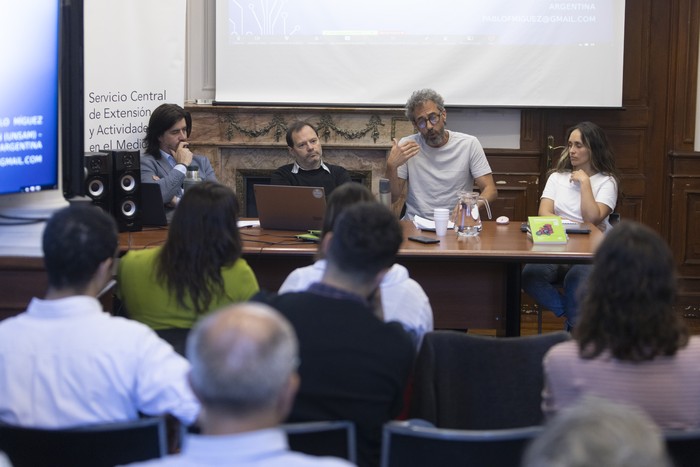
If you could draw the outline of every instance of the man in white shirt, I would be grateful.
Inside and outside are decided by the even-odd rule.
[[[147,415],[172,414],[185,424],[193,424],[199,412],[199,404],[187,384],[188,362],[144,324],[104,313],[97,297],[112,278],[118,238],[115,221],[99,208],[85,203],[58,210],[47,223],[43,236],[44,259],[49,286],[44,299],[34,298],[25,313],[0,321],[0,421],[11,424],[44,428],[60,428],[88,424],[137,419],[140,413]]]
[[[273,309],[263,304],[244,303],[232,305],[199,321],[191,333],[187,345],[187,355],[192,364],[189,382],[203,406],[201,421],[202,435],[188,435],[180,454],[133,465],[183,466],[292,467],[348,467],[351,463],[331,457],[317,457],[290,451],[285,434],[278,426],[290,410],[299,385],[298,364],[298,345],[296,336],[289,322]]]

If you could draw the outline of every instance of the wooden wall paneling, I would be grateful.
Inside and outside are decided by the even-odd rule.
[[[695,135],[696,109],[698,69],[698,42],[700,34],[700,0],[679,0],[673,3],[676,7],[674,11],[676,17],[674,57],[675,61],[674,76],[670,83],[674,98],[670,100],[668,113],[671,118],[671,136],[672,146],[675,151],[693,151]]]
[[[673,153],[670,155],[671,165],[670,183],[672,188],[670,223],[670,244],[678,268],[679,278],[679,302],[686,315],[692,313],[694,318],[700,318],[700,233],[700,177],[700,155],[696,153]]]

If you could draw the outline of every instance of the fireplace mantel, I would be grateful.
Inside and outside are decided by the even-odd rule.
[[[286,147],[285,137],[287,126],[294,121],[301,120],[308,121],[317,128],[324,147],[339,148],[369,148],[387,150],[391,145],[392,137],[400,138],[413,132],[413,127],[404,114],[404,108],[306,107],[190,105],[186,108],[193,116],[193,131],[191,139],[195,143],[222,146],[253,146]]]

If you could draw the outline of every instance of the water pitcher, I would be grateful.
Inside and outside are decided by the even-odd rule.
[[[489,220],[491,217],[491,213],[489,204],[487,200],[479,196],[479,193],[475,192],[460,191],[458,198],[459,208],[456,213],[455,228],[458,236],[470,237],[479,235],[482,228],[482,223],[479,212],[479,200],[483,201]]]

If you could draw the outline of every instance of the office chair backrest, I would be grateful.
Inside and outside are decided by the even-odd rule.
[[[121,464],[161,457],[167,453],[166,442],[166,426],[164,417],[154,417],[125,422],[91,425],[65,429],[39,429],[0,424],[0,450],[6,453],[14,467],[71,466],[110,467]]]
[[[385,425],[383,431],[381,467],[417,467],[421,466],[460,467],[519,467],[522,455],[528,443],[544,429],[540,426],[498,430],[462,430],[442,429],[423,425],[416,425],[413,420],[402,422],[391,422]]]
[[[410,417],[425,419],[441,428],[482,430],[513,428],[542,424],[541,397],[544,379],[542,365],[543,356],[551,346],[569,339],[569,334],[563,331],[532,336],[498,338],[474,335],[452,331],[433,331],[425,335],[416,363],[413,390],[409,412]]]
[[[319,421],[317,422],[305,422],[284,424],[280,427],[286,432],[290,448],[295,451],[318,456],[332,456],[346,459],[355,464],[357,458],[356,447],[356,436],[354,423],[350,421]]]
[[[676,467],[696,467],[700,466],[700,428],[686,431],[675,431],[671,430],[663,432],[666,442],[667,450]]]

